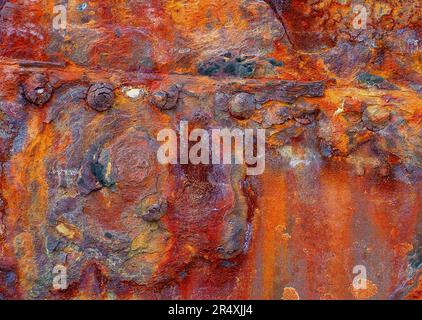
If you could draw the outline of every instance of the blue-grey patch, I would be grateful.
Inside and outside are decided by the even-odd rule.
[[[84,11],[88,6],[88,4],[86,3],[82,3],[78,5],[78,10],[80,11]]]
[[[11,153],[14,154],[20,152],[23,148],[24,142],[25,144],[27,130],[26,126],[21,126],[19,131],[13,142],[13,144],[11,149]]]
[[[380,76],[371,74],[366,72],[361,72],[357,75],[356,79],[360,84],[364,84],[370,87],[374,87],[378,89],[395,90],[399,89],[393,84],[392,84]]]
[[[333,154],[333,150],[332,146],[327,143],[324,141],[325,142],[321,142],[320,147],[321,154],[325,157],[331,157]]]
[[[6,274],[5,280],[7,285],[9,286],[15,283],[15,282],[17,278],[15,273],[11,271]]]
[[[63,215],[62,216],[68,221],[73,224],[78,224],[79,220],[80,220],[81,210],[79,207],[78,209],[70,212],[63,213]]]
[[[0,129],[0,138],[5,139],[7,139],[11,137],[11,135],[6,132],[5,131]]]
[[[66,261],[67,257],[67,253],[63,252],[60,252],[59,255],[59,263],[60,263],[64,264]]]
[[[422,94],[422,84],[410,84],[410,87],[417,92],[417,93]]]
[[[351,74],[363,64],[367,64],[370,60],[371,57],[370,46],[363,42],[353,45],[347,42],[340,42],[337,46],[333,48],[322,54],[325,64],[327,64],[330,70],[334,72],[340,76],[347,76]]]
[[[236,266],[236,263],[226,260],[224,260],[219,264],[223,267],[226,268],[230,268]]]
[[[109,232],[105,232],[104,236],[109,239],[113,238],[113,235]]]
[[[221,55],[202,62],[198,66],[198,70],[199,74],[207,76],[237,76],[245,78],[252,77],[255,72],[256,66],[256,62],[252,60],[248,60],[246,57],[240,56],[232,58],[228,53],[224,53],[224,55]]]
[[[402,182],[406,184],[411,184],[411,182],[408,175],[405,170],[404,166],[398,165],[393,168],[393,173],[395,180],[401,181]]]
[[[245,234],[244,241],[242,248],[242,252],[245,253],[248,251],[250,244],[250,243],[252,236],[252,228],[250,223],[248,223],[247,226]]]
[[[59,246],[60,240],[53,236],[47,236],[46,247],[47,249],[47,253],[51,253]]]
[[[271,65],[278,67],[283,67],[284,65],[284,64],[281,60],[277,60],[273,58],[269,58],[268,61]]]

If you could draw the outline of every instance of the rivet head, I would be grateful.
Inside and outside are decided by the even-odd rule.
[[[23,92],[26,99],[30,102],[36,105],[40,106],[44,104],[49,101],[52,95],[53,89],[46,76],[42,74],[36,74],[29,77],[23,84]]]
[[[229,104],[229,111],[232,116],[239,119],[246,119],[250,118],[253,114],[256,108],[256,101],[254,95],[243,92],[237,94],[230,99]]]
[[[113,86],[107,83],[96,83],[91,85],[88,91],[87,98],[88,105],[95,110],[100,112],[105,111],[109,109],[113,106],[114,101],[114,97]]]
[[[170,87],[165,91],[157,91],[152,94],[151,99],[151,103],[155,106],[161,110],[170,110],[176,108],[178,103],[180,94],[181,86],[177,84]]]

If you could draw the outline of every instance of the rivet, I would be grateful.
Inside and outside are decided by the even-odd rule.
[[[254,95],[243,92],[235,95],[229,101],[229,111],[232,116],[239,119],[246,119],[250,118],[253,114],[256,108],[257,103]]]
[[[47,77],[43,74],[36,74],[29,77],[23,84],[23,90],[25,98],[30,102],[36,105],[40,106],[44,104],[50,100],[53,90],[53,88],[49,82]]]
[[[88,105],[95,110],[100,112],[105,111],[109,109],[113,106],[114,101],[114,97],[113,86],[107,83],[96,83],[91,85],[88,91],[87,98]]]
[[[176,107],[178,102],[180,89],[181,87],[178,85],[173,85],[165,91],[161,90],[162,91],[157,91],[153,93],[150,100],[153,105],[162,110],[170,110]]]

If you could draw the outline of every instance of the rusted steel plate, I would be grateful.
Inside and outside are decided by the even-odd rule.
[[[421,299],[422,127],[421,7],[416,1],[313,1],[252,0],[220,1],[202,0],[122,1],[2,1],[0,10],[0,298],[7,299]],[[183,163],[183,134],[202,129],[205,135],[224,128],[237,129],[245,136],[245,160],[233,163]],[[175,163],[162,165],[158,156],[164,143],[158,138],[163,129],[172,129],[177,139]],[[247,162],[246,136],[249,129],[254,129],[253,150],[259,156],[259,130],[263,130],[265,158],[256,158],[254,163]],[[225,155],[223,148],[210,152],[209,157]],[[192,149],[193,142],[186,144],[187,153]]]

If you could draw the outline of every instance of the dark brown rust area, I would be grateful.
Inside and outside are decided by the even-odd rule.
[[[100,112],[105,111],[109,109],[113,106],[114,100],[113,85],[106,83],[95,83],[89,88],[87,96],[87,101],[89,106],[95,110]]]

